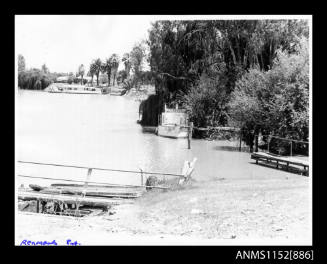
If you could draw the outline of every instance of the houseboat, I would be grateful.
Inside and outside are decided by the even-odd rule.
[[[90,87],[85,86],[81,85],[77,85],[59,84],[51,84],[50,86],[46,88],[46,92],[47,91],[51,93],[65,93],[84,94],[101,94],[103,93],[102,88]]]
[[[159,123],[157,131],[158,136],[174,138],[184,138],[188,137],[188,114],[187,114],[185,109],[178,109],[178,105],[176,105],[176,108],[167,108],[165,104],[165,107],[164,112],[160,115],[159,119]]]

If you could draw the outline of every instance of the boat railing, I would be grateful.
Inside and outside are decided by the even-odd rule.
[[[48,166],[62,167],[71,168],[83,169],[87,169],[87,177],[85,181],[72,180],[68,179],[54,178],[42,177],[27,175],[17,175],[18,177],[33,178],[52,180],[59,180],[73,182],[84,182],[86,186],[86,184],[90,183],[95,184],[100,184],[110,186],[133,187],[148,187],[162,189],[168,189],[168,187],[158,186],[146,186],[144,180],[144,175],[152,175],[178,177],[184,179],[188,177],[188,175],[182,174],[169,173],[155,172],[143,171],[142,169],[138,170],[130,170],[116,169],[106,168],[92,167],[72,165],[63,164],[47,163],[27,161],[23,161],[19,160],[18,163],[19,163]],[[114,184],[110,184],[102,182],[94,182],[90,181],[91,174],[93,170],[117,172],[134,174],[135,175],[140,175],[141,185],[132,185]]]

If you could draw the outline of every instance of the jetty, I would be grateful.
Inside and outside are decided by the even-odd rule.
[[[265,162],[266,164],[270,164],[274,165],[277,169],[280,168],[286,168],[287,171],[290,171],[291,169],[295,169],[300,171],[303,175],[308,175],[309,163],[307,160],[303,160],[295,157],[283,156],[268,153],[262,152],[255,152],[251,154],[251,159],[255,159],[257,165],[259,161]],[[292,165],[298,166],[301,168],[293,168]]]

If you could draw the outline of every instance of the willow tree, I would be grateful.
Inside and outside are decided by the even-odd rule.
[[[272,68],[279,49],[288,53],[294,52],[294,48],[300,37],[308,35],[307,21],[303,20],[209,20],[203,21],[198,20],[194,21],[158,21],[153,23],[149,35],[148,43],[150,50],[150,66],[156,77],[156,93],[168,104],[182,103],[187,104],[192,101],[201,99],[194,91],[204,91],[204,95],[210,96],[211,92],[205,93],[207,83],[214,89],[224,90],[225,98],[218,108],[208,109],[207,113],[212,112],[210,119],[214,114],[223,123],[228,122],[227,118],[220,118],[223,111],[228,117],[228,97],[233,92],[236,82],[251,68],[258,67],[261,71],[266,71]],[[187,100],[187,96],[191,94],[195,97],[191,100]],[[192,110],[196,114],[196,108]],[[191,89],[195,90],[190,93]]]

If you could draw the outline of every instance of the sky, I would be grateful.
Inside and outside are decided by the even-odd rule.
[[[71,72],[76,73],[79,65],[84,64],[87,70],[93,59],[99,58],[103,61],[113,53],[117,53],[121,58],[123,54],[132,50],[134,44],[146,38],[154,18],[149,16],[137,16],[97,15],[18,15],[15,18],[15,45],[16,59],[19,53],[24,56],[26,64],[26,68],[40,68],[45,63],[51,72]],[[124,68],[121,62],[119,70]]]

